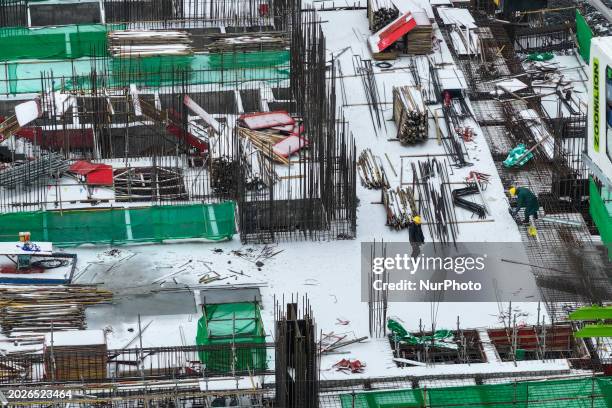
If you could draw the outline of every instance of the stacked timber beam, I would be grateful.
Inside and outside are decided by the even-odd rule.
[[[387,220],[386,224],[396,230],[407,228],[412,221],[412,216],[417,213],[417,209],[413,190],[410,188],[403,188],[397,187],[395,190],[391,189],[384,190],[382,200],[387,216]]]
[[[390,185],[383,167],[379,160],[374,155],[370,149],[365,149],[360,155],[357,164],[358,172],[363,186],[369,189],[386,189],[390,187]]]
[[[422,8],[421,10],[412,12],[413,17],[416,22],[416,26],[405,36],[405,50],[406,54],[417,55],[426,55],[432,53],[433,43],[433,27],[425,11]]]
[[[87,286],[73,285],[67,286],[61,285],[19,286],[18,285],[0,286],[0,326],[2,333],[6,335],[22,337],[20,333],[26,337],[31,334],[71,329],[84,329],[86,325],[85,320],[85,307],[102,303],[109,303],[112,299],[112,292],[99,289],[94,286]]]
[[[422,98],[422,94],[415,88],[407,86],[393,87],[393,117],[398,129],[397,138],[401,143],[408,144],[414,144],[425,141],[428,137],[428,113]]]
[[[192,41],[189,34],[183,31],[165,31],[143,30],[125,30],[123,31],[111,31],[108,35],[108,49],[111,56],[116,57],[151,56],[163,55],[184,56],[193,54]]]

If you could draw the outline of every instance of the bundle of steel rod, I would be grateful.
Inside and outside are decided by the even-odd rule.
[[[33,182],[38,180],[51,178],[49,177],[60,175],[69,169],[69,164],[59,153],[50,153],[39,156],[39,158],[16,165],[0,172],[0,186],[5,187],[11,187],[29,185]]]
[[[383,112],[380,108],[381,99],[373,70],[372,60],[365,60],[357,55],[353,55],[353,66],[355,74],[361,78],[367,102],[375,133],[377,134],[377,129],[381,129],[383,125],[386,127]]]
[[[210,184],[212,189],[221,196],[232,197],[236,195],[237,178],[239,162],[226,156],[220,156],[222,157],[212,158],[210,166]]]
[[[258,131],[245,128],[239,128],[238,131],[239,135],[244,139],[249,141],[253,146],[265,156],[274,161],[284,164],[289,164],[289,159],[278,154],[273,149],[273,145],[285,139],[286,137],[277,133],[265,131]]]
[[[149,201],[183,199],[188,199],[188,194],[184,184],[183,170],[180,168],[173,168],[167,167],[154,166],[150,167],[132,167],[114,170],[114,181],[115,196],[118,201]]]
[[[368,148],[363,151],[360,155],[357,164],[359,174],[363,186],[369,189],[386,189],[390,187],[384,168],[372,151]]]
[[[112,298],[112,292],[99,289],[94,286],[70,286],[56,285],[34,286],[0,286],[0,326],[3,333],[8,335],[15,332],[46,332],[52,330],[80,329],[85,328],[85,315],[84,310],[86,306],[110,302]]]
[[[408,144],[413,144],[424,141],[428,138],[428,112],[424,103],[421,92],[415,88],[407,86],[393,87],[393,117],[398,129],[397,137],[401,143]]]
[[[369,27],[372,32],[376,32],[387,25],[399,16],[399,11],[390,0],[372,0],[368,2],[368,11]]]
[[[403,188],[397,187],[395,190],[389,189],[383,191],[383,197],[382,201],[386,211],[387,216],[387,220],[386,224],[396,230],[400,230],[407,227],[411,222],[413,215],[417,214],[415,198],[413,190],[409,187]]]
[[[419,215],[423,216],[427,222],[427,226],[431,236],[438,242],[447,243],[451,241],[456,242],[458,231],[456,219],[455,209],[452,202],[449,179],[447,171],[448,162],[442,163],[433,158],[426,161],[419,161],[417,166],[413,161],[411,165],[414,179],[413,183],[417,188],[419,200]]]
[[[207,46],[208,51],[216,53],[242,51],[273,50],[283,49],[289,46],[289,41],[285,35],[267,33],[264,35],[248,35],[236,37],[226,37],[217,39]]]
[[[192,43],[189,33],[182,31],[127,30],[122,31],[111,31],[108,35],[108,49],[110,54],[114,57],[148,56],[159,55],[172,55],[179,56],[193,54]]]
[[[457,206],[465,209],[477,215],[481,219],[486,218],[486,210],[484,206],[473,202],[463,197],[476,194],[480,194],[480,190],[475,183],[468,183],[466,187],[455,189],[452,191],[453,203]]]

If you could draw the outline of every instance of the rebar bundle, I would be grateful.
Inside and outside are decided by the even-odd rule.
[[[360,178],[363,186],[369,189],[386,189],[390,187],[384,168],[377,158],[368,147],[360,155],[357,162],[357,166]]]
[[[469,195],[480,194],[480,190],[475,183],[467,183],[469,184],[465,187],[452,190],[453,203],[457,206],[465,209],[477,215],[481,219],[486,218],[486,208],[482,205],[475,203],[464,198]]]
[[[426,141],[428,137],[428,113],[423,100],[421,92],[414,88],[407,86],[393,88],[393,116],[398,129],[397,137],[401,143],[408,144],[415,144],[419,142]]]
[[[64,160],[60,154],[56,153],[42,154],[39,158],[21,163],[0,172],[0,187],[10,187],[29,185],[38,180],[45,180],[51,177],[56,177],[67,171],[69,167],[68,161]]]
[[[417,214],[416,204],[413,191],[410,187],[402,188],[399,187],[394,190],[388,189],[383,191],[383,199],[382,201],[386,211],[387,217],[386,225],[390,226],[396,230],[407,228],[412,221],[412,217]]]
[[[381,99],[373,68],[372,59],[365,60],[357,55],[353,55],[353,66],[355,74],[361,78],[363,87],[371,117],[375,133],[384,126],[386,127],[384,116],[380,107],[381,105]]]

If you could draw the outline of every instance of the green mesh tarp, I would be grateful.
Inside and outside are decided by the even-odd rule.
[[[0,66],[0,94],[38,93],[42,91],[40,78],[42,72],[48,76],[52,73],[55,79],[54,89],[58,90],[62,85],[68,89],[91,88],[90,75],[94,62],[98,72],[108,72],[108,78],[98,77],[100,80],[105,79],[98,86],[110,86],[125,87],[133,83],[143,86],[156,87],[169,85],[173,74],[179,71],[185,73],[186,84],[198,85],[205,84],[234,84],[249,81],[276,81],[289,79],[289,51],[264,51],[243,53],[233,58],[227,54],[223,57],[213,54],[201,54],[183,57],[167,56],[159,57],[99,59],[83,58],[72,60],[48,62],[8,62],[5,67]]]
[[[20,231],[30,231],[33,240],[48,241],[57,246],[73,246],[87,243],[100,244],[117,244],[135,242],[156,242],[173,239],[205,238],[211,240],[230,239],[235,233],[234,203],[229,201],[218,204],[201,204],[181,206],[158,206],[143,208],[87,210],[55,212],[12,213],[0,215],[0,240],[7,242],[15,241]]]
[[[576,9],[576,35],[578,44],[579,52],[584,61],[589,65],[590,59],[590,46],[593,35],[592,31],[588,24],[580,12]]]
[[[488,385],[422,389],[367,392],[340,395],[340,400],[343,408],[355,407],[357,408],[402,407],[445,408],[485,408],[498,407],[531,408],[612,408],[612,378],[583,378],[564,380],[551,380]]]
[[[118,27],[99,24],[90,25],[78,25],[33,29],[17,27],[4,28],[0,29],[0,61],[14,61],[26,59],[65,59],[98,56],[105,56],[107,52],[107,32]]]
[[[266,370],[265,334],[258,304],[254,302],[242,302],[222,304],[205,305],[204,314],[199,320],[196,341],[199,346],[225,346],[234,344],[238,347],[223,347],[199,352],[200,361],[205,364],[208,371],[227,373],[234,371],[241,371]],[[239,344],[249,344],[245,347],[240,347]],[[261,343],[261,347],[254,345]]]
[[[345,394],[340,396],[341,403],[343,408],[394,408],[398,407],[405,408],[418,408],[423,407],[423,395],[421,390],[392,390],[394,391],[376,392],[364,392],[353,394]]]
[[[603,188],[601,192],[599,190],[593,179],[590,179],[589,186],[590,197],[589,212],[600,234],[602,241],[607,248],[609,259],[612,260],[612,191]]]

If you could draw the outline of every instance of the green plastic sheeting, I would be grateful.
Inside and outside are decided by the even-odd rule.
[[[612,325],[598,324],[600,325],[588,325],[582,328],[575,333],[575,337],[580,338],[603,338],[608,337],[612,338]]]
[[[524,144],[520,144],[512,150],[502,164],[506,167],[518,167],[522,166],[528,162],[533,157],[533,153],[529,152]]]
[[[423,407],[423,393],[419,390],[393,390],[395,391],[377,392],[362,392],[354,395],[346,394],[340,396],[341,404],[343,408],[394,408],[398,407],[405,408],[416,408]]]
[[[532,408],[612,408],[612,381],[610,377],[600,378],[583,378],[564,380],[551,380],[532,382],[520,382],[516,383],[427,389],[363,392],[352,394],[344,394],[340,396],[342,408],[379,408],[383,407],[392,408],[408,407],[437,408],[486,408],[497,407]]]
[[[235,303],[204,305],[204,315],[199,319],[196,342],[200,346],[206,346],[240,344],[248,344],[248,347],[226,347],[198,352],[200,361],[206,365],[206,369],[213,372],[228,373],[234,371],[242,371],[265,370],[267,366],[265,343],[265,334],[261,318],[259,306],[256,302]]]
[[[7,242],[16,241],[20,231],[30,231],[33,241],[48,241],[57,246],[74,246],[87,243],[98,244],[119,244],[137,242],[156,242],[173,239],[205,238],[211,240],[230,239],[235,233],[234,203],[230,201],[218,204],[200,204],[180,206],[158,206],[143,208],[86,210],[55,212],[37,212],[15,213],[0,215],[0,240]]]
[[[402,325],[393,319],[389,319],[387,323],[387,328],[391,331],[393,340],[399,342],[411,345],[419,345],[429,343],[429,344],[433,343],[437,347],[454,349],[457,348],[456,344],[448,342],[453,340],[454,334],[449,330],[437,330],[433,335],[417,337],[406,331]]]
[[[34,29],[18,27],[0,28],[0,61],[15,61],[27,59],[64,59],[99,56],[107,56],[107,32],[124,26],[119,26],[96,24],[89,25],[76,25],[57,27],[50,27]]]
[[[592,178],[589,180],[589,212],[601,236],[601,240],[608,249],[608,257],[612,262],[612,191],[606,189],[605,187],[600,191]]]
[[[192,85],[211,84],[234,84],[249,81],[276,81],[289,79],[289,51],[262,51],[258,52],[241,53],[233,57],[227,53],[223,56],[216,54],[201,54],[180,57],[172,56],[137,58],[94,59],[88,58],[50,62],[8,62],[5,67],[0,66],[0,94],[38,93],[42,91],[40,77],[43,72],[50,76],[52,72],[55,79],[54,89],[58,90],[62,85],[67,89],[92,88],[90,73],[95,62],[97,72],[108,72],[108,77],[98,76],[100,80],[105,79],[97,86],[110,86],[125,87],[135,83],[141,86],[157,87],[170,85],[170,79],[179,71],[185,73],[185,82]],[[77,77],[73,81],[73,72]]]
[[[578,309],[574,311],[569,314],[569,319],[574,321],[579,320],[612,320],[612,306],[586,306]]]
[[[578,44],[579,52],[584,61],[589,65],[590,59],[590,50],[591,40],[593,36],[592,30],[580,12],[576,10],[575,20],[576,22],[576,35]]]
[[[533,53],[529,54],[527,59],[530,61],[537,61],[541,62],[544,61],[548,61],[554,58],[554,54],[553,54],[549,52],[542,52],[540,53]]]

